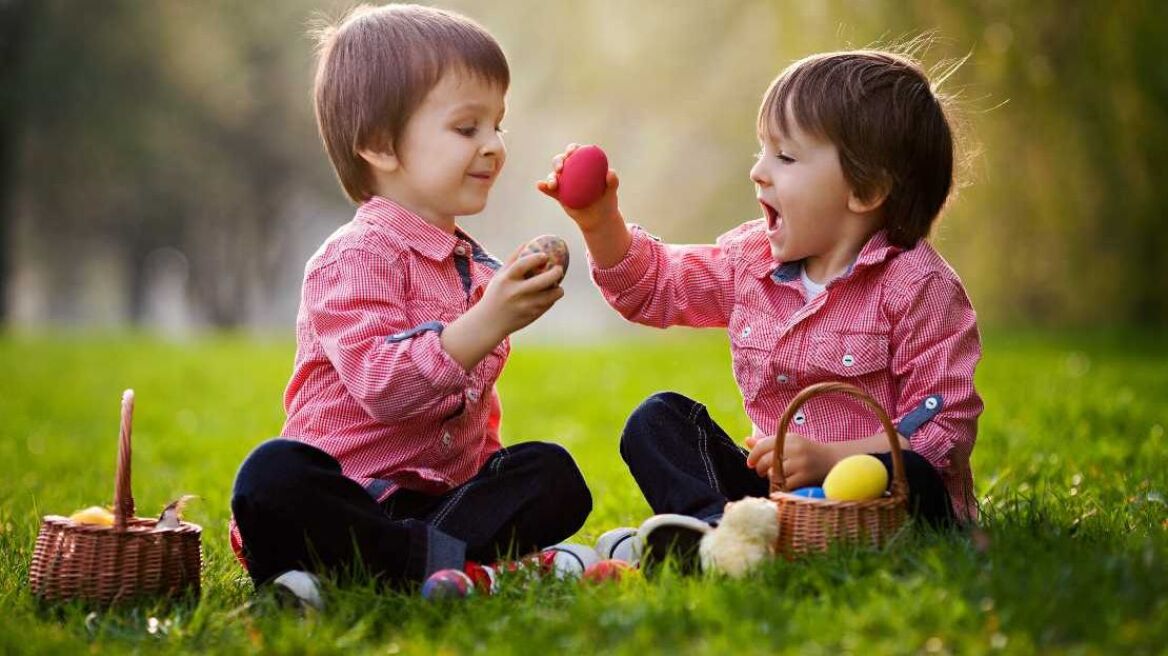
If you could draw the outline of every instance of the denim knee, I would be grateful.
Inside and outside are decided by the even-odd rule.
[[[592,495],[578,466],[568,451],[560,445],[541,442],[533,442],[528,445],[536,459],[537,467],[545,493],[556,497],[566,519],[570,519],[582,526],[592,509]]]
[[[278,438],[264,442],[253,450],[243,462],[237,474],[233,491],[232,506],[236,505],[237,501],[246,499],[249,503],[263,505],[266,499],[278,499],[281,505],[285,505],[304,490],[303,481],[312,464],[324,453],[312,446],[292,439]]]
[[[698,402],[677,392],[658,392],[642,401],[628,418],[625,424],[625,430],[620,433],[620,453],[627,460],[628,451],[638,451],[647,446],[653,446],[655,451],[663,427],[670,433],[675,432],[667,430],[668,426],[678,420],[688,420]]]

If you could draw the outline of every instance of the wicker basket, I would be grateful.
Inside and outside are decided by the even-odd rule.
[[[46,601],[82,600],[103,605],[132,600],[164,597],[197,596],[200,591],[201,554],[201,526],[183,521],[174,529],[155,529],[157,520],[134,517],[134,502],[131,491],[131,429],[134,397],[131,389],[122,396],[120,437],[117,465],[113,526],[75,524],[68,517],[45,515],[36,543],[29,574],[32,591],[39,598]]]
[[[775,552],[788,557],[809,552],[822,551],[836,543],[869,544],[876,547],[883,546],[904,524],[907,518],[907,483],[898,435],[887,414],[874,399],[860,388],[841,382],[828,382],[808,386],[792,400],[780,420],[775,445],[776,452],[771,472],[771,499],[776,503],[779,526],[779,536]],[[785,437],[792,417],[805,402],[814,397],[833,392],[840,392],[858,398],[871,408],[881,421],[889,440],[893,462],[893,481],[889,495],[866,501],[836,501],[803,497],[788,493],[782,462]]]

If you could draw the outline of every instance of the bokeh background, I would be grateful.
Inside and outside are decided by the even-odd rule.
[[[968,57],[943,88],[955,96],[964,136],[962,187],[932,237],[962,276],[985,325],[1062,327],[1163,326],[1168,322],[1167,216],[1168,110],[1168,3],[971,0],[820,2],[678,0],[557,2],[451,0],[440,5],[475,17],[496,35],[510,58],[513,76],[506,127],[510,158],[484,215],[464,219],[464,227],[500,256],[534,235],[553,231],[567,237],[577,257],[566,282],[568,297],[524,334],[557,339],[594,339],[634,330],[604,306],[588,280],[580,237],[556,206],[533,189],[568,141],[602,143],[622,177],[622,206],[627,216],[671,242],[705,242],[758,213],[747,172],[757,149],[754,128],[758,102],[769,81],[788,63],[812,52],[904,42],[930,34],[920,55],[929,67]],[[350,3],[310,1],[0,0],[0,320],[11,331],[140,329],[176,338],[227,328],[290,339],[304,262],[325,236],[353,215],[318,143],[309,97],[315,56],[307,31],[314,17],[339,15]]]

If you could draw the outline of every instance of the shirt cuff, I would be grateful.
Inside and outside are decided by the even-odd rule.
[[[470,374],[444,350],[440,340],[440,330],[431,330],[419,334],[412,338],[417,342],[414,352],[418,355],[416,362],[421,373],[436,391],[449,394],[460,392],[470,384]]]
[[[631,287],[643,279],[653,262],[653,245],[661,240],[646,232],[640,225],[628,224],[632,239],[628,250],[623,259],[610,268],[599,268],[589,253],[588,260],[594,282],[604,290],[620,291]]]

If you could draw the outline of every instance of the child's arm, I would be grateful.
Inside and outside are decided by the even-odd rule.
[[[630,230],[618,207],[617,192],[620,180],[614,170],[607,171],[605,193],[589,207],[577,210],[561,205],[566,213],[576,222],[586,242],[593,265],[593,277],[608,302],[629,320],[656,327],[679,325],[699,327],[726,326],[733,303],[733,260],[722,244],[677,246],[661,243],[640,229]],[[557,173],[562,169],[564,159],[576,148],[574,144],[554,160],[554,173],[537,184],[540,191],[558,201]]]
[[[409,319],[407,290],[399,263],[380,254],[352,248],[339,255],[335,261],[307,273],[305,284],[305,307],[311,327],[349,395],[372,417],[384,423],[393,423],[428,414],[445,416],[458,408],[471,381],[469,372],[503,337],[541,314],[564,294],[557,284],[562,272],[557,268],[523,281],[522,273],[545,262],[545,254],[522,258],[501,271],[495,276],[478,305],[448,325],[430,318],[415,326]],[[453,334],[445,337],[444,333],[453,327]]]
[[[505,266],[492,278],[479,302],[447,326],[441,335],[441,343],[445,351],[468,371],[473,368],[506,337],[531,323],[544,314],[564,293],[559,284],[564,270],[558,265],[529,279],[524,277],[547,262],[548,254],[540,253],[525,256]]]
[[[898,384],[897,407],[888,409],[901,434],[908,439],[910,448],[921,455],[943,474],[955,459],[968,463],[976,438],[977,422],[984,406],[974,387],[975,368],[982,354],[975,311],[956,276],[932,273],[915,282],[898,298],[892,298],[891,370]]]

